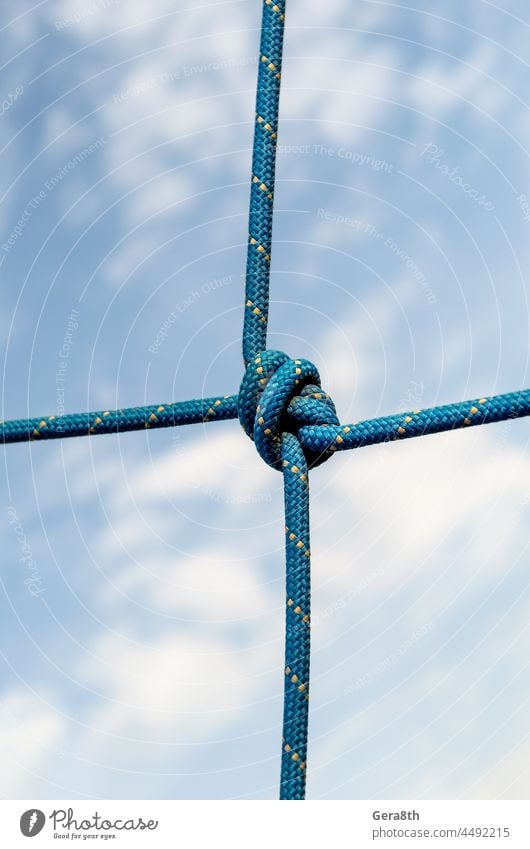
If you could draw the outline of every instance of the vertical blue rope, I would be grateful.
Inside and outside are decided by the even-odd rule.
[[[283,471],[286,525],[286,588],[287,592],[283,734],[280,799],[304,799],[307,747],[310,650],[310,585],[308,469],[303,450],[297,437],[285,431],[281,436],[281,455]],[[246,367],[253,360],[260,361],[260,355],[267,349],[267,335],[277,139],[285,12],[285,0],[264,0],[262,20],[256,106],[249,219],[249,239],[247,253],[246,286],[243,338],[243,356]]]
[[[286,559],[286,624],[284,705],[280,800],[301,800],[305,795],[307,752],[309,692],[310,654],[310,591],[309,491],[308,470],[303,451],[297,438],[289,433],[283,433],[281,440],[281,452],[283,468],[285,511]]]
[[[257,90],[250,204],[246,278],[246,292],[243,337],[243,354],[245,365],[254,357],[266,348],[273,213],[274,188],[280,90],[285,11],[285,0],[264,0],[262,22]]]

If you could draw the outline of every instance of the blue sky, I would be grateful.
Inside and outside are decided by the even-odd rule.
[[[5,448],[2,481],[0,663],[0,794],[13,798],[276,798],[278,784],[283,642],[282,478],[263,464],[235,421],[201,427]],[[1,12],[2,104],[0,117],[2,416],[6,418],[167,401],[236,391],[242,375],[241,336],[249,183],[261,3],[248,0],[204,3],[43,0]],[[522,1],[426,4],[367,1],[290,2],[287,17],[272,273],[270,345],[315,361],[343,422],[528,387],[528,305],[528,11]],[[530,475],[527,422],[521,421],[342,454],[312,474],[313,645],[308,794],[311,798],[529,798],[530,672],[528,667]]]

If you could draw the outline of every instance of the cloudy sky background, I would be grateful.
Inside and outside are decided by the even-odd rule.
[[[0,794],[6,798],[276,798],[278,788],[283,676],[283,549],[281,476],[265,467],[235,421],[179,430],[6,447],[1,485]],[[0,163],[2,417],[68,412],[167,401],[236,391],[242,375],[241,335],[248,199],[261,2],[257,0],[185,3],[180,0],[45,0],[2,9]],[[270,345],[315,361],[343,422],[528,387],[528,217],[528,100],[530,15],[522,0],[455,2],[409,2],[288,0],[272,277]],[[528,798],[530,791],[529,579],[530,461],[526,420],[339,455],[312,475],[313,644],[308,795],[312,798]],[[29,574],[37,581],[38,596],[27,591]],[[166,339],[158,334],[172,316]]]

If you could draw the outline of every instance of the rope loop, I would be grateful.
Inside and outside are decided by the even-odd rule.
[[[292,359],[282,351],[267,349],[256,356],[249,362],[240,388],[238,413],[241,424],[246,433],[255,443],[259,454],[268,465],[278,470],[282,469],[281,446],[281,435],[287,432],[297,436],[299,428],[306,425],[339,425],[334,403],[328,394],[322,390],[319,372],[314,364],[305,359]],[[304,448],[304,454],[309,469],[319,465],[331,456],[331,452],[322,452]]]

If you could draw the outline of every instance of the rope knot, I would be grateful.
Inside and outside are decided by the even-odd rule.
[[[292,359],[282,352],[268,349],[252,359],[248,365],[240,387],[238,410],[240,421],[246,433],[255,443],[259,454],[266,463],[276,469],[281,470],[281,437],[285,432],[297,436],[301,426],[309,425],[339,424],[334,404],[329,395],[322,390],[319,372],[314,364],[304,359]],[[320,453],[303,448],[308,468],[315,467],[330,457],[331,453]]]

